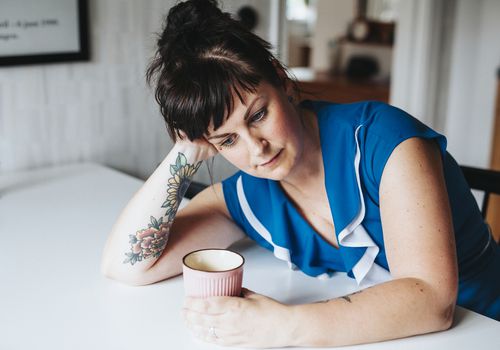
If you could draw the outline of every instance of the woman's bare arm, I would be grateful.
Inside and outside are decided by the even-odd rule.
[[[125,207],[113,228],[105,247],[102,260],[101,269],[104,275],[128,284],[137,285],[150,284],[181,273],[181,258],[188,251],[205,247],[226,247],[243,237],[243,234],[230,218],[226,208],[220,184],[207,188],[195,197],[186,207],[177,213],[179,203],[202,159],[208,158],[201,149],[177,143],[169,154]]]
[[[438,331],[449,328],[452,323],[458,286],[456,255],[452,222],[439,151],[433,142],[414,138],[404,142],[395,149],[384,170],[380,188],[380,206],[386,253],[393,280],[373,287],[350,296],[329,301],[325,304],[311,304],[296,307],[296,317],[311,326],[310,331],[296,338],[300,345],[340,345],[372,342]],[[326,331],[327,324],[332,331]]]

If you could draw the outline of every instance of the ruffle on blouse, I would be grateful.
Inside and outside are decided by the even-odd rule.
[[[354,137],[356,145],[356,152],[354,158],[354,172],[358,196],[351,196],[357,199],[357,205],[358,209],[357,213],[351,221],[336,235],[339,243],[339,248],[350,264],[349,269],[356,280],[359,287],[365,288],[369,286],[390,280],[391,276],[387,270],[376,263],[375,260],[380,250],[376,243],[372,239],[362,224],[365,216],[365,206],[360,178],[359,169],[361,154],[358,138],[359,129],[364,125],[361,125],[356,128]],[[356,255],[351,256],[345,248],[358,248]],[[359,248],[364,249],[364,252],[359,257]]]

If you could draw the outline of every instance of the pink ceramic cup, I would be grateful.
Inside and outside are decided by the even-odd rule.
[[[188,254],[183,257],[183,277],[184,281],[185,295],[204,298],[214,296],[240,296],[241,292],[243,272],[244,258],[239,254],[230,250],[210,248],[194,251]]]

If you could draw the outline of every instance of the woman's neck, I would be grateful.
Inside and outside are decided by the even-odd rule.
[[[319,186],[323,187],[324,172],[320,142],[319,130],[317,117],[313,111],[306,109],[301,109],[301,115],[303,119],[304,131],[303,135],[304,139],[303,149],[300,157],[297,166],[291,174],[281,181],[284,186],[291,186],[298,191],[309,194],[311,189],[315,189]]]

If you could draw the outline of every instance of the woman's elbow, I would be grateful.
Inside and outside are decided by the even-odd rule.
[[[418,287],[413,295],[421,301],[419,308],[420,313],[419,317],[421,321],[420,324],[422,326],[421,333],[429,333],[443,331],[448,329],[453,325],[455,307],[457,296],[458,284],[454,278],[450,278],[444,280],[432,281],[421,279],[415,285]]]
[[[436,331],[444,331],[450,329],[453,324],[454,319],[455,301],[452,302],[454,303],[449,304],[447,307],[443,307],[440,311],[436,317],[437,319],[436,326],[437,324]]]
[[[458,287],[452,285],[439,292],[436,298],[437,304],[434,305],[434,310],[436,311],[434,314],[436,322],[436,331],[441,331],[448,330],[453,325],[455,309]]]
[[[154,283],[156,281],[148,281],[145,272],[132,273],[128,272],[129,273],[119,272],[117,271],[107,264],[103,262],[100,269],[101,275],[109,279],[131,286],[142,286]]]

